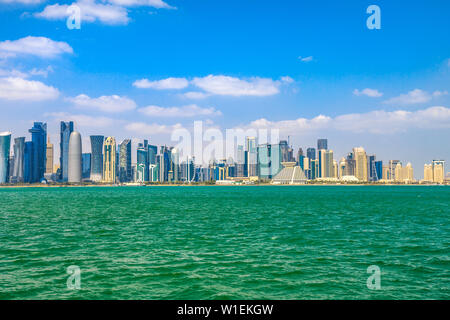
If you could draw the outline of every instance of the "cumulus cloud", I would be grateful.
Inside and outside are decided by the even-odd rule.
[[[184,97],[190,99],[197,100],[204,99],[210,96],[210,94],[208,94],[201,92],[193,91],[189,91],[191,92],[187,92],[181,95]]]
[[[138,88],[150,88],[158,90],[177,89],[181,89],[185,88],[189,85],[189,81],[187,79],[183,78],[176,78],[170,77],[170,78],[154,81],[150,81],[147,79],[136,80],[132,85]]]
[[[223,114],[214,108],[210,107],[211,108],[202,108],[194,104],[180,107],[170,107],[166,108],[158,106],[151,105],[140,109],[138,111],[148,116],[157,117],[178,117],[182,118],[184,117],[207,116],[219,116]]]
[[[0,3],[12,4],[16,3],[21,4],[31,5],[35,4],[39,4],[44,2],[47,0],[0,0]]]
[[[266,119],[259,119],[248,124],[247,127],[258,129],[277,129],[284,134],[295,134],[317,130],[325,130],[327,129],[357,133],[388,134],[407,131],[409,129],[437,129],[450,128],[450,109],[442,106],[436,106],[425,109],[414,111],[396,110],[398,111],[389,111],[379,110],[366,113],[360,113],[346,114],[335,117],[320,115],[311,119],[301,118],[274,122]]]
[[[309,56],[305,57],[299,56],[298,59],[303,62],[309,62],[313,61],[313,56]]]
[[[0,58],[4,58],[15,57],[19,55],[26,55],[37,56],[41,58],[54,58],[65,53],[73,54],[73,49],[66,42],[56,41],[50,39],[45,37],[40,37],[28,36],[17,40],[7,40],[0,42]]]
[[[68,100],[78,107],[85,108],[96,109],[100,111],[111,113],[115,113],[133,110],[136,108],[136,103],[132,100],[126,97],[122,97],[117,95],[105,96],[101,96],[97,98],[92,98],[85,94],[81,94],[73,98],[68,98]]]
[[[129,21],[128,12],[126,8],[112,4],[107,4],[97,3],[92,0],[80,0],[80,1],[73,3],[80,8],[81,16],[81,22],[100,22],[109,25],[126,25]],[[34,13],[35,17],[50,20],[65,20],[70,14],[67,10],[70,5],[66,4],[58,4],[47,5],[42,12]]]
[[[431,94],[427,92],[420,89],[415,89],[405,94],[402,94],[396,97],[390,98],[383,103],[394,105],[394,104],[399,105],[408,105],[424,103],[428,102],[433,99],[441,96],[447,94],[447,91],[436,91]]]
[[[48,86],[43,83],[39,81],[32,81],[28,80],[18,77],[6,77],[4,78],[0,78],[0,99],[20,101],[38,101],[51,100],[56,99],[59,95],[59,90],[51,86]]]
[[[176,7],[174,7],[161,0],[108,0],[108,2],[121,6],[128,7],[147,6],[156,8],[161,9],[159,8],[166,9],[176,9]]]
[[[252,77],[252,78],[246,80],[228,76],[220,75],[209,75],[205,77],[197,77],[192,80],[192,84],[211,94],[218,95],[241,96],[271,96],[279,93],[279,87],[282,81],[277,81],[267,78]]]
[[[353,90],[353,94],[357,96],[365,95],[369,97],[381,97],[383,94],[376,89],[366,88],[362,90],[355,89]]]

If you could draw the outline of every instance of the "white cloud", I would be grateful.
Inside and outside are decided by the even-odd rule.
[[[32,70],[28,71],[22,71],[15,69],[8,70],[4,69],[0,69],[0,77],[11,77],[28,78],[32,76],[41,76],[45,78],[47,77],[49,73],[53,72],[53,67],[49,66],[45,69],[41,69],[33,68]]]
[[[365,95],[369,97],[381,97],[383,94],[376,89],[366,88],[362,90],[361,91],[357,89],[354,89],[353,94],[358,96]]]
[[[259,119],[250,123],[247,127],[258,129],[258,128],[277,129],[285,135],[310,132],[316,130],[329,130],[346,131],[356,133],[390,134],[398,132],[403,132],[412,129],[435,129],[450,128],[450,109],[442,106],[437,106],[411,112],[402,110],[394,111],[389,111],[379,110],[366,113],[358,113],[341,115],[334,118],[323,115],[320,115],[311,119],[301,118],[294,120],[288,120],[273,122],[266,119]]]
[[[200,99],[204,99],[210,96],[210,94],[208,94],[201,92],[191,91],[183,94],[182,96],[189,99],[199,100]]]
[[[208,93],[218,95],[243,96],[268,96],[278,94],[279,92],[280,81],[275,81],[271,79],[265,78],[253,77],[247,80],[245,80],[233,77],[220,75],[210,75],[200,78],[197,77],[192,80],[192,84],[202,89]]]
[[[54,112],[52,113],[45,113],[44,116],[53,118],[58,121],[66,119],[70,119],[70,120],[75,122],[77,126],[90,127],[96,128],[101,127],[106,127],[114,125],[118,121],[111,118],[105,117],[93,117],[88,115],[78,114],[72,114],[64,112]]]
[[[38,37],[29,36],[16,40],[7,40],[0,42],[0,58],[15,57],[19,55],[30,55],[37,56],[43,58],[54,58],[65,53],[73,54],[73,49],[65,42],[54,41],[48,38],[44,37]]]
[[[313,56],[309,56],[305,57],[299,56],[298,59],[303,62],[309,62],[313,61]]]
[[[113,4],[125,7],[143,6],[147,6],[156,8],[171,9],[176,9],[176,8],[172,6],[161,0],[109,0],[107,1]]]
[[[149,124],[142,122],[134,122],[127,124],[125,127],[126,130],[131,131],[137,134],[145,135],[162,134],[162,133],[166,134],[170,133],[175,129],[179,128],[182,126],[180,124],[172,125],[174,126],[155,124],[156,123],[150,124]]]
[[[94,22],[98,21],[108,25],[126,25],[129,21],[128,12],[126,8],[112,4],[105,4],[97,3],[93,0],[82,0],[73,3],[80,7],[81,17],[81,23],[88,22]],[[35,13],[35,17],[51,20],[65,20],[70,14],[66,11],[69,5],[65,4],[55,4],[53,5],[47,5],[42,12]]]
[[[78,107],[96,109],[105,112],[114,113],[128,111],[136,109],[136,103],[132,100],[126,97],[122,97],[117,95],[105,96],[101,96],[97,98],[91,98],[85,94],[81,94],[73,98],[68,98],[68,100]]]
[[[449,94],[448,93],[448,91],[441,91],[437,90],[433,92],[432,95],[432,96],[436,98],[441,96]]]
[[[283,76],[282,78],[281,76],[281,81],[285,83],[289,83],[288,84],[295,82],[294,81],[291,77],[287,76]]]
[[[183,78],[176,78],[170,77],[170,78],[154,81],[150,81],[147,79],[136,80],[132,85],[138,88],[150,88],[159,90],[176,89],[181,89],[185,88],[189,85],[189,81],[187,79]]]
[[[59,90],[53,87],[48,86],[41,82],[37,81],[32,81],[17,77],[7,77],[5,78],[0,78],[0,99],[21,101],[36,101],[51,100],[56,99],[59,95]]]
[[[32,4],[39,4],[44,2],[47,0],[0,0],[0,3],[12,4],[15,3],[31,5]]]
[[[140,109],[138,111],[148,116],[157,117],[184,117],[207,116],[219,116],[223,114],[214,108],[202,108],[194,104],[180,107],[170,107],[166,108],[158,106],[151,105]]]
[[[425,103],[430,101],[433,97],[433,95],[427,92],[420,89],[415,89],[411,91],[410,91],[406,94],[402,94],[396,97],[391,98],[385,101],[383,102],[387,104],[407,105]]]

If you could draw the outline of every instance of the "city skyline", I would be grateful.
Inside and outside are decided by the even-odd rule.
[[[82,17],[81,30],[68,30],[64,16],[50,18],[50,2],[44,1],[32,5],[13,0],[0,4],[0,104],[0,131],[12,131],[15,137],[24,136],[35,120],[48,123],[47,134],[54,143],[59,140],[59,120],[72,119],[82,134],[83,152],[89,152],[89,135],[114,136],[118,142],[131,137],[133,148],[144,138],[157,145],[171,145],[170,133],[180,126],[192,129],[193,120],[201,120],[211,128],[278,128],[282,139],[290,138],[295,151],[300,147],[316,147],[316,138],[323,136],[328,137],[337,161],[356,146],[363,146],[383,160],[403,159],[418,168],[434,159],[450,159],[450,150],[444,146],[450,135],[449,83],[450,79],[450,52],[448,43],[450,23],[446,17],[450,4],[444,3],[440,7],[416,3],[403,4],[386,1],[376,1],[381,10],[382,22],[380,31],[366,28],[367,5],[357,1],[343,3],[327,2],[323,5],[295,2],[282,2],[274,8],[268,1],[257,2],[258,15],[253,14],[255,9],[251,2],[228,1],[226,5],[215,1],[202,4],[171,1],[149,2],[147,6],[129,7],[112,3],[119,14],[114,21],[104,21],[104,15]],[[104,13],[98,1],[84,0],[79,3],[83,13],[89,4]],[[60,148],[55,144],[55,159],[59,159]],[[304,30],[314,30],[314,36]]]

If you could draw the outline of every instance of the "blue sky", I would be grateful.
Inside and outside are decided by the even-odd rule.
[[[78,3],[82,13],[80,30],[66,28],[66,1],[22,0],[0,0],[0,131],[12,131],[14,136],[25,136],[32,120],[48,121],[52,142],[58,143],[58,121],[74,119],[85,140],[92,132],[116,136],[118,140],[128,137],[149,139],[155,143],[170,143],[170,130],[175,123],[190,128],[194,120],[205,120],[209,125],[223,129],[237,127],[265,127],[281,129],[282,138],[290,136],[295,148],[314,146],[317,138],[327,137],[337,160],[355,147],[360,145],[383,160],[396,159],[413,163],[416,177],[423,176],[423,164],[435,158],[449,159],[450,117],[449,101],[450,67],[450,3],[446,1],[242,1],[83,0]],[[381,10],[381,30],[369,30],[366,25],[368,5],[377,4]]]

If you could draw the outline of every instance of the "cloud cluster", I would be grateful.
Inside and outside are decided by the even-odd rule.
[[[55,41],[45,37],[40,37],[28,36],[17,40],[7,40],[0,42],[0,58],[7,58],[19,56],[23,55],[36,56],[40,58],[54,58],[65,53],[73,54],[73,50],[71,46],[65,42],[59,41]]]
[[[427,103],[433,99],[439,97],[448,93],[447,91],[435,91],[431,94],[427,92],[420,89],[415,89],[405,94],[402,94],[396,97],[391,98],[383,102],[386,104],[403,106],[423,103]]]
[[[15,101],[21,100],[22,101],[36,101],[51,100],[56,99],[59,95],[59,90],[51,86],[48,86],[43,83],[39,81],[33,81],[24,79],[20,77],[6,77],[4,78],[0,78],[0,99],[10,100]]]
[[[376,89],[366,88],[362,90],[354,89],[353,94],[357,96],[366,95],[364,96],[373,97],[381,97],[383,94]]]
[[[71,4],[61,4],[57,3],[52,5],[47,5],[43,11],[34,14],[35,17],[50,20],[62,20],[67,18],[71,14],[66,10],[72,5],[77,5],[80,9],[82,23],[89,22],[89,23],[98,22],[108,25],[124,25],[128,24],[130,20],[128,7],[140,7],[144,6],[149,7],[169,9],[176,9],[161,0],[109,0],[105,1],[89,0],[79,0]]]
[[[285,76],[279,80],[275,80],[268,78],[253,77],[246,79],[222,75],[210,75],[203,77],[195,77],[190,81],[185,78],[170,78],[154,81],[150,81],[147,79],[141,79],[134,82],[133,85],[138,88],[149,88],[161,90],[166,89],[184,89],[190,85],[194,86],[204,91],[191,91],[184,94],[185,98],[196,99],[201,99],[213,95],[241,97],[239,96],[254,96],[261,97],[274,95],[280,93],[280,85],[293,83],[294,81],[291,77]]]
[[[166,108],[158,106],[151,105],[140,109],[138,111],[148,116],[155,117],[180,117],[182,118],[200,116],[219,116],[223,114],[214,108],[202,108],[194,104],[190,105],[179,107],[170,107]]]
[[[442,106],[436,106],[425,109],[414,111],[396,110],[398,111],[389,111],[379,110],[366,113],[360,113],[346,114],[335,117],[320,115],[311,119],[301,118],[274,122],[263,118],[253,121],[245,127],[257,129],[277,129],[287,135],[309,132],[316,130],[330,130],[346,131],[356,133],[389,134],[405,131],[409,129],[437,129],[450,128],[450,109]]]
[[[117,95],[105,96],[101,96],[97,98],[92,98],[85,94],[81,94],[73,98],[66,99],[71,102],[76,106],[82,108],[92,109],[109,113],[115,113],[132,110],[136,109],[136,103],[132,100],[126,97],[122,97]]]

